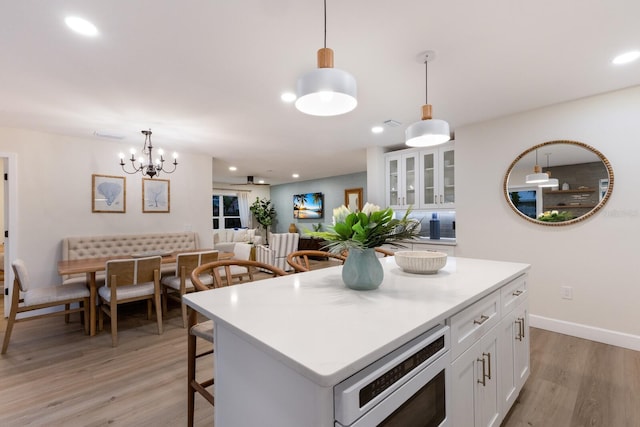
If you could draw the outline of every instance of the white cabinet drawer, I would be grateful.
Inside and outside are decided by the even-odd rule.
[[[522,301],[527,297],[528,293],[526,274],[515,279],[501,288],[501,300],[502,314],[503,316],[507,314]]]
[[[451,359],[454,360],[484,335],[488,331],[499,322],[501,317],[500,310],[500,290],[497,290],[451,317],[450,321],[451,333],[451,348],[452,354]]]

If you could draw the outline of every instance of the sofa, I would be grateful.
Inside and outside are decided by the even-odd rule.
[[[139,253],[156,253],[182,251],[199,249],[199,241],[198,234],[194,232],[176,232],[172,233],[132,234],[108,235],[101,235],[74,237],[67,237],[62,240],[62,260],[70,260],[105,257],[126,256]],[[84,282],[87,277],[83,274],[63,276],[63,284]],[[175,270],[175,264],[163,264],[161,270],[162,274],[173,274]],[[104,281],[104,272],[96,274],[96,280]]]
[[[234,247],[235,243],[250,243],[256,245],[260,245],[262,241],[262,237],[258,234],[257,229],[244,229],[226,229],[214,230],[213,235],[213,248],[223,252],[234,252]]]

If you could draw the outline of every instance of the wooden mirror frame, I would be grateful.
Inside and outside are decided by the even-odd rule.
[[[511,209],[521,217],[533,223],[548,226],[562,226],[574,224],[584,220],[592,216],[604,206],[608,200],[612,192],[614,183],[614,173],[611,165],[607,158],[599,151],[591,146],[580,142],[568,140],[555,140],[542,143],[534,146],[521,153],[510,165],[505,175],[503,185],[503,193],[506,200]],[[514,168],[519,161],[528,154],[539,149],[552,144],[568,144],[577,146],[592,152],[602,161],[608,173],[609,182],[607,190],[605,194],[596,206],[586,213],[580,216],[567,221],[555,222],[550,222],[542,221],[530,217],[521,212],[513,203],[509,195],[509,189],[508,185],[509,177]]]
[[[362,201],[363,197],[363,188],[354,188],[350,189],[345,189],[344,192],[345,203],[343,204],[348,208],[349,208],[350,202],[350,196],[355,195],[357,200],[357,209],[359,213],[362,209],[363,205]]]

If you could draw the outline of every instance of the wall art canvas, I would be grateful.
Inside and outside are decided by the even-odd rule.
[[[143,213],[170,213],[170,180],[152,179],[143,179],[142,183],[143,187],[142,195],[143,207]]]
[[[323,193],[317,192],[313,193],[298,194],[293,196],[293,208],[294,218],[299,219],[316,219],[323,218]]]
[[[92,174],[92,212],[97,213],[126,213],[126,177]]]

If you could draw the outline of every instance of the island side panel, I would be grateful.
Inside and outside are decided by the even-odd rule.
[[[224,324],[216,324],[214,335],[215,349],[215,425],[223,427],[236,427],[276,425],[280,427],[323,427],[333,425],[334,420],[333,407],[333,388],[319,386],[237,335]]]

